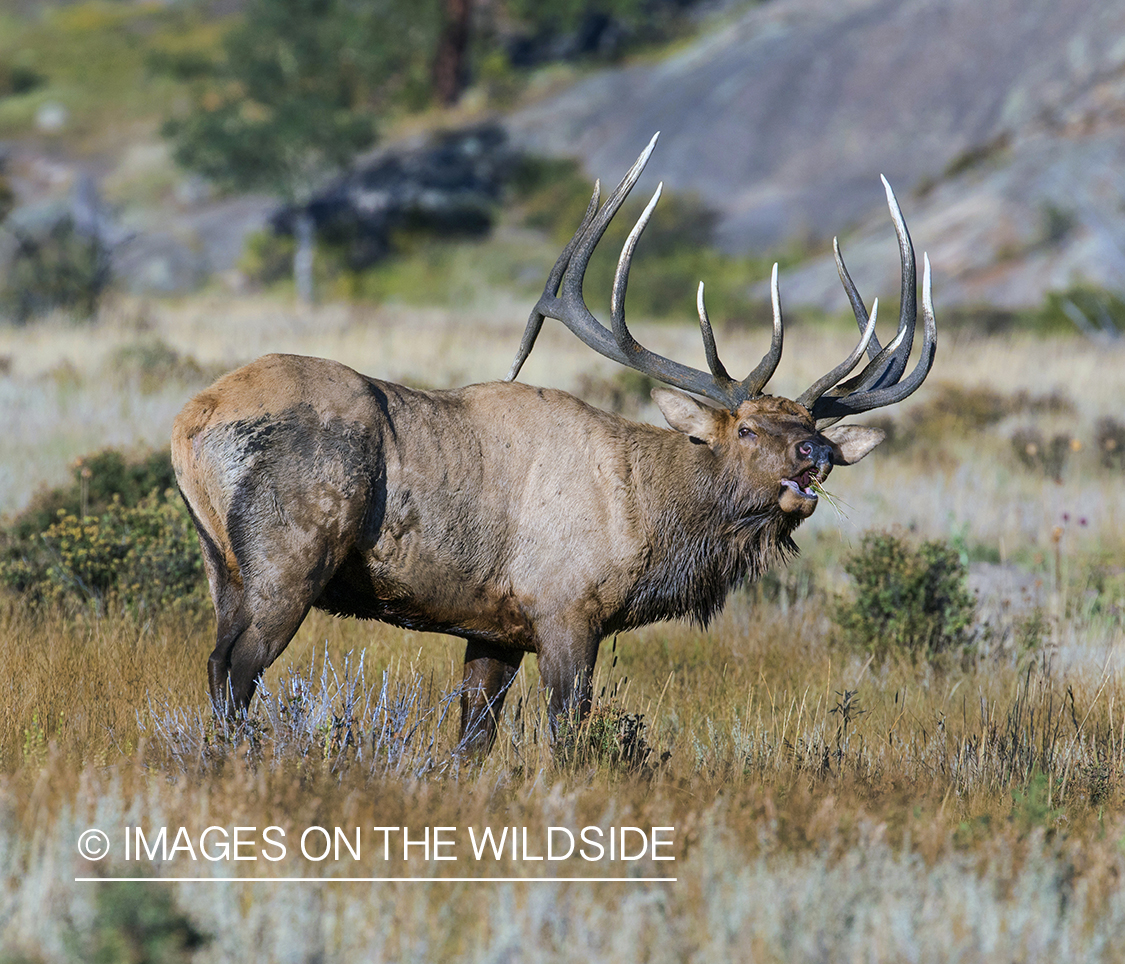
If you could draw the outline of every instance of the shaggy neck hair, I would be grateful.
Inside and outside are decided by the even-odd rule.
[[[715,474],[714,455],[702,445],[684,451],[681,437],[672,436],[679,449],[674,470],[662,469],[670,463],[651,456],[634,460],[633,471],[647,480],[637,488],[642,492],[658,491],[657,497],[639,505],[650,547],[627,611],[612,619],[607,631],[629,628],[659,620],[686,617],[704,627],[720,611],[730,591],[740,582],[756,580],[773,565],[782,564],[799,551],[791,535],[803,519],[781,511],[774,492],[756,493],[749,490],[746,480],[731,474]]]

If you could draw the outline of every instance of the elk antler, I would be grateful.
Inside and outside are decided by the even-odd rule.
[[[841,256],[837,239],[832,242],[839,275],[850,302],[862,336],[860,343],[846,361],[813,384],[798,400],[810,410],[819,427],[825,427],[845,417],[889,405],[904,399],[919,387],[932,367],[936,351],[936,322],[932,303],[931,272],[928,256],[924,252],[922,288],[923,342],[919,360],[906,380],[901,380],[912,348],[917,315],[916,276],[915,256],[910,236],[893,190],[885,177],[881,177],[900,249],[901,269],[900,317],[897,337],[883,349],[874,334],[877,299],[869,317]],[[859,375],[846,382],[836,383],[853,369],[866,348],[871,360]]]
[[[605,328],[587,308],[582,293],[583,277],[593,251],[643,171],[659,137],[657,133],[599,211],[600,182],[596,182],[585,216],[552,269],[542,296],[532,310],[518,352],[506,379],[513,380],[528,357],[546,317],[558,319],[590,347],[617,362],[663,382],[719,402],[734,412],[742,402],[760,395],[779,364],[782,350],[783,328],[778,285],[778,268],[775,263],[771,279],[773,330],[771,347],[758,366],[741,382],[731,378],[718,356],[712,329],[705,307],[702,281],[697,292],[697,309],[710,375],[649,351],[636,341],[624,322],[624,301],[634,249],[663,191],[660,184],[623,245],[614,280],[611,303],[611,330]],[[834,242],[838,269],[863,337],[851,355],[807,390],[797,401],[809,408],[818,425],[827,426],[848,415],[887,405],[905,398],[921,384],[932,365],[936,343],[936,332],[930,296],[929,258],[924,259],[923,289],[924,341],[921,360],[906,381],[899,382],[911,350],[916,314],[914,251],[895,197],[884,177],[883,181],[899,241],[902,263],[902,304],[898,337],[884,349],[874,337],[877,300],[869,317]],[[841,384],[867,350],[872,359],[858,376]]]

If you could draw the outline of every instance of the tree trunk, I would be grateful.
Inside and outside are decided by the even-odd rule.
[[[444,0],[444,21],[433,66],[433,80],[435,93],[441,105],[452,106],[458,100],[467,82],[466,58],[470,29],[472,0]]]
[[[297,299],[304,304],[313,304],[313,270],[315,235],[315,222],[305,207],[296,215],[295,226],[296,246],[293,259],[293,270]]]

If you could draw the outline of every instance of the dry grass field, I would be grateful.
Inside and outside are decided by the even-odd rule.
[[[762,585],[737,592],[710,628],[666,623],[605,641],[598,667],[599,707],[570,752],[550,753],[533,658],[520,671],[494,752],[482,763],[454,758],[462,643],[313,613],[268,677],[246,725],[219,732],[205,707],[205,664],[214,627],[210,614],[32,613],[9,598],[0,611],[0,961],[138,960],[255,961],[1125,961],[1125,470],[1100,458],[1097,422],[1125,414],[1125,353],[1079,340],[945,335],[931,380],[892,416],[895,437],[858,466],[837,470],[827,485],[840,510],[824,505],[796,535],[803,555]],[[269,350],[329,355],[379,377],[438,387],[504,375],[530,303],[517,295],[473,296],[456,308],[332,305],[301,311],[280,300],[213,295],[172,303],[114,302],[91,327],[58,319],[0,332],[1,511],[14,514],[41,485],[64,482],[74,458],[106,446],[163,446],[176,410],[216,373]],[[842,643],[832,616],[836,598],[849,589],[842,563],[868,529],[896,527],[910,539],[949,539],[970,562],[979,598],[978,652],[929,662],[902,656],[878,661]],[[549,323],[522,376],[657,419],[617,373],[559,326]],[[772,391],[793,396],[848,352],[855,326],[836,320],[794,326]],[[699,368],[704,354],[692,326],[636,324],[639,340]],[[767,333],[732,326],[717,335],[726,362],[741,369],[763,354]],[[110,855],[94,862],[78,855],[81,834],[96,827],[108,834]],[[479,846],[485,828],[509,834],[498,854]]]

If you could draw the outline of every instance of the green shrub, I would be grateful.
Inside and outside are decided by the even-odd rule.
[[[119,450],[106,449],[80,458],[72,465],[73,481],[67,485],[49,490],[36,496],[28,507],[18,515],[8,529],[8,536],[18,541],[35,537],[55,523],[60,513],[81,517],[101,514],[108,510],[115,497],[124,508],[135,507],[146,496],[155,491],[162,492],[176,485],[168,449],[155,450],[137,458],[130,458]]]
[[[1045,333],[1071,333],[1078,331],[1089,334],[1111,335],[1125,330],[1125,299],[1113,292],[1083,284],[1065,290],[1048,293],[1043,303],[1032,315],[1032,322],[1035,330]]]
[[[652,774],[652,764],[666,762],[669,757],[668,750],[654,758],[654,749],[648,742],[647,726],[643,714],[626,712],[622,705],[623,694],[627,691],[628,677],[619,677],[611,684],[603,685],[588,715],[580,721],[573,712],[558,718],[554,744],[554,756],[556,763],[564,767],[581,767],[594,766],[641,775]],[[611,649],[612,658],[608,672],[612,675],[619,661],[616,652],[617,639],[615,635]]]
[[[15,232],[17,241],[15,253],[8,267],[6,281],[0,289],[0,309],[19,324],[55,309],[67,309],[84,318],[92,317],[110,280],[109,252],[95,239],[87,236],[77,229],[72,218],[64,216],[42,233]]]
[[[219,374],[218,370],[208,371],[189,355],[185,355],[158,338],[146,338],[140,341],[125,345],[113,352],[107,361],[106,369],[120,381],[146,395],[158,393],[170,384],[179,383],[189,385],[205,383]]]
[[[580,722],[570,717],[563,717],[559,722],[554,746],[555,760],[559,765],[576,767],[601,766],[624,772],[644,773],[648,766],[654,750],[647,741],[647,728],[643,714],[626,712],[616,705],[595,706],[588,716]]]
[[[847,558],[843,567],[855,582],[855,598],[838,600],[833,614],[846,642],[866,649],[882,659],[896,653],[925,658],[970,645],[975,603],[965,584],[966,569],[956,548],[941,540],[923,542],[916,550],[896,534],[885,532],[867,532],[858,551]]]
[[[971,387],[950,383],[940,383],[928,388],[926,401],[912,408],[900,421],[888,415],[875,416],[867,424],[884,429],[888,436],[883,446],[884,451],[905,451],[921,444],[934,451],[950,440],[976,436],[1012,416],[1058,415],[1076,417],[1077,410],[1073,400],[1057,391],[1036,396],[1024,390],[1009,394],[1002,394],[988,387]]]
[[[55,521],[36,537],[30,537],[11,546],[0,564],[0,584],[20,594],[31,607],[60,606],[92,609],[101,614],[109,604],[140,612],[195,605],[203,600],[203,569],[194,526],[176,490],[169,489],[162,493],[153,491],[131,507],[115,497],[102,513],[81,518],[62,509]]]
[[[139,880],[109,881],[96,884],[96,915],[86,933],[75,933],[72,938],[79,958],[97,963],[136,962],[140,964],[172,964],[191,961],[212,938],[196,926],[189,915],[180,909],[166,883]]]
[[[280,235],[269,229],[264,229],[248,234],[242,256],[238,263],[239,269],[253,285],[267,286],[292,277],[292,269],[295,246],[295,239],[290,235]]]
[[[321,227],[316,233],[313,266],[314,281],[317,289],[343,287],[333,293],[342,297],[356,297],[362,293],[353,290],[367,272],[354,266],[353,261],[362,260],[364,242],[353,232]],[[237,266],[251,285],[264,289],[279,285],[292,284],[296,241],[292,234],[279,233],[267,228],[250,234],[247,238]],[[383,261],[379,256],[371,259],[377,268]],[[392,242],[389,251],[380,250],[381,255],[391,254],[395,246]]]
[[[16,199],[15,190],[7,176],[2,172],[0,172],[0,224],[5,220],[15,207]]]
[[[1095,448],[1099,452],[1102,465],[1107,468],[1113,468],[1115,463],[1118,468],[1125,469],[1125,424],[1110,416],[1106,416],[1098,419],[1095,425]]]
[[[103,611],[108,604],[137,611],[150,611],[156,607],[193,606],[203,601],[202,564],[193,524],[178,494],[168,451],[162,449],[134,459],[117,450],[107,449],[75,460],[72,483],[40,494],[0,536],[0,585],[19,594],[33,607],[60,605]]]
[[[1064,469],[1071,453],[1079,451],[1082,446],[1067,433],[1057,433],[1048,441],[1041,431],[1034,427],[1025,427],[1016,431],[1011,438],[1013,453],[1020,464],[1029,470],[1041,472],[1053,480],[1061,483]]]
[[[3,60],[0,64],[0,97],[15,96],[26,94],[42,86],[46,81],[45,77],[26,65]]]
[[[943,306],[941,317],[942,332],[973,332],[984,335],[999,335],[1014,331],[1026,326],[1026,312],[989,304]]]
[[[604,378],[586,373],[580,374],[575,385],[571,389],[578,397],[595,407],[636,419],[651,402],[650,391],[660,383],[647,375],[631,369],[622,368],[615,371],[612,376]]]

